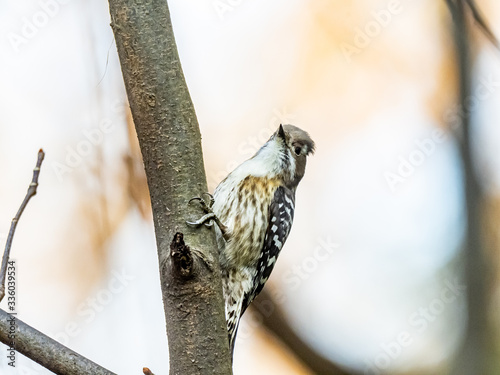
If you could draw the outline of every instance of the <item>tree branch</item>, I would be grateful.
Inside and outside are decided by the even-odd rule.
[[[481,225],[483,221],[481,211],[484,201],[484,194],[475,169],[472,148],[471,119],[469,110],[463,110],[462,125],[457,132],[456,137],[459,144],[465,179],[465,193],[467,213],[467,233],[464,256],[465,260],[465,273],[467,284],[468,321],[464,342],[457,358],[458,359],[452,374],[489,374],[492,344],[488,342],[489,332],[489,316],[488,312],[491,275],[491,269],[486,258],[485,245],[482,236]],[[447,0],[454,22],[453,29],[460,86],[458,95],[462,109],[468,109],[467,102],[471,94],[471,72],[470,33],[465,11],[470,1],[462,0]]]
[[[8,346],[10,351],[17,351],[55,373],[65,375],[81,375],[91,373],[101,375],[113,375],[113,373],[103,368],[52,339],[21,321],[14,314],[10,314],[0,309],[0,341]],[[38,179],[41,165],[45,155],[41,148],[38,153],[37,164],[33,171],[33,177],[28,189],[27,193],[19,209],[12,222],[4,251],[0,273],[1,282],[0,289],[0,302],[5,295],[5,281],[7,266],[13,239],[17,224],[29,201],[37,193]]]
[[[166,0],[151,0],[139,2],[134,0],[109,0],[111,19],[123,75],[144,162],[151,197],[160,270],[160,276],[168,336],[171,374],[231,374],[231,368],[219,263],[211,261],[218,258],[214,232],[204,227],[197,229],[189,228],[185,223],[188,214],[200,215],[195,208],[186,204],[190,198],[202,195],[207,189],[201,145],[201,138],[195,113],[183,74],[177,51]],[[188,246],[192,263],[188,278],[184,275],[178,251],[170,251],[170,244],[178,233],[183,236]]]
[[[491,43],[498,49],[500,49],[500,44],[498,40],[487,23],[482,12],[479,9],[476,4],[475,0],[466,0],[465,3],[469,8],[472,14],[472,16],[479,28]]]
[[[15,216],[12,220],[11,226],[8,237],[6,243],[4,252],[2,260],[2,264],[0,270],[0,300],[1,302],[5,295],[5,285],[7,270],[7,266],[13,239],[18,222],[23,212],[29,201],[37,192],[38,180],[41,165],[45,155],[42,149],[39,149],[38,156],[36,166],[33,171],[32,181],[29,186],[27,193],[19,209]]]
[[[19,352],[53,372],[62,375],[116,375],[105,369],[47,336],[21,321],[14,316],[0,309],[0,341],[11,348]]]
[[[265,287],[251,306],[260,313],[262,314],[262,321],[264,326],[278,338],[315,374],[344,375],[355,374],[343,369],[318,353],[299,337],[290,325],[289,325],[285,315],[278,304],[273,299],[267,291]],[[265,306],[264,311],[259,310],[259,306]]]

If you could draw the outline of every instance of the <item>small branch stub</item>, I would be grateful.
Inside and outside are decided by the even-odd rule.
[[[193,257],[190,248],[185,244],[182,233],[178,232],[174,236],[170,246],[171,254],[175,270],[183,277],[186,278],[191,276],[193,272]]]

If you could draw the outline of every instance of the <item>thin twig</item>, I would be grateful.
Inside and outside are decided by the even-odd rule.
[[[12,221],[8,237],[6,243],[1,265],[0,274],[0,278],[1,282],[0,287],[0,300],[1,302],[5,295],[5,288],[6,274],[9,257],[13,239],[17,224],[22,214],[30,199],[35,195],[36,195],[38,183],[38,179],[40,172],[40,168],[45,155],[44,151],[40,148],[38,155],[36,166],[33,171],[33,177],[28,189],[27,193],[16,215],[12,220]]]

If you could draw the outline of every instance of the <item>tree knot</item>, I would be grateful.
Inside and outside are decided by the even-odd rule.
[[[188,245],[185,244],[182,233],[177,232],[174,236],[170,246],[171,256],[174,262],[175,267],[178,271],[182,277],[188,277],[192,275],[193,271],[193,259],[191,251]]]

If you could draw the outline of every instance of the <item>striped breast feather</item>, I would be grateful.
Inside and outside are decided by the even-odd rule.
[[[264,239],[263,247],[256,268],[256,274],[253,284],[253,289],[245,293],[244,300],[242,306],[242,314],[253,300],[262,290],[272,271],[281,250],[290,232],[293,220],[295,203],[294,200],[294,193],[289,189],[284,186],[280,186],[276,190],[269,207],[269,222]]]

